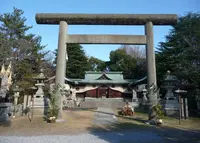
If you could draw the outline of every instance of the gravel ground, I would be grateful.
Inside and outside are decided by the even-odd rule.
[[[163,139],[155,134],[150,132],[142,133],[142,134],[139,132],[132,132],[128,131],[130,132],[108,132],[104,133],[102,132],[98,132],[90,134],[91,133],[86,134],[74,135],[62,135],[42,136],[0,136],[0,143],[118,143],[125,142],[123,143],[136,142],[163,142]]]
[[[75,112],[71,112],[66,115],[67,122],[59,124],[51,124],[43,123],[41,118],[34,118],[33,122],[29,123],[24,117],[20,117],[14,120],[14,121],[11,125],[13,126],[0,126],[0,143],[134,143],[132,142],[141,143],[181,143],[200,143],[200,132],[198,131],[184,130],[176,128],[166,127],[148,127],[141,124],[133,124],[130,119],[129,122],[131,123],[119,121],[114,118],[112,110],[108,108],[104,108],[100,107],[95,113],[87,111]],[[90,126],[91,122],[102,125],[108,124],[110,119],[112,123],[106,128],[110,130],[105,130],[101,131],[98,126]],[[128,125],[132,127],[127,129],[121,127]],[[113,123],[121,123],[118,125],[113,125]],[[76,131],[76,134],[72,134],[72,133]]]
[[[182,131],[168,130],[163,131],[153,130],[148,130],[132,129],[134,130],[124,131],[126,130],[115,132],[111,132],[107,131],[103,132],[94,131],[87,133],[80,134],[74,135],[52,135],[32,136],[0,136],[0,143],[134,143],[132,142],[141,143],[199,143],[200,141],[200,133],[195,133]]]

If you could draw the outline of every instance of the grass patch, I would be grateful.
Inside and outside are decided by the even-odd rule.
[[[146,124],[144,124],[145,120],[149,119],[148,118],[148,114],[143,111],[143,109],[139,109],[135,110],[135,115],[131,117],[132,116],[121,116],[117,114],[120,109],[113,109],[113,110],[115,114],[118,118],[118,122],[121,124],[122,128],[136,128],[133,126],[140,125],[144,125],[145,128],[146,126],[147,128]],[[179,125],[179,118],[169,117],[166,116],[163,120],[163,126],[169,127],[173,127],[186,129],[195,130],[199,130],[200,132],[200,118],[189,117],[188,119],[184,120],[185,119],[181,120],[181,123],[183,124]],[[134,125],[135,124],[137,125]]]

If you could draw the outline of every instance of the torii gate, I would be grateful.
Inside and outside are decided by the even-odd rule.
[[[91,44],[117,44],[146,45],[146,49],[147,71],[147,77],[148,85],[152,85],[154,83],[155,86],[157,86],[155,56],[154,50],[153,25],[175,25],[177,22],[177,14],[64,14],[58,13],[60,14],[44,13],[40,13],[36,14],[36,24],[46,24],[59,25],[58,49],[57,61],[56,70],[56,85],[63,85],[65,81],[66,63],[66,49],[68,43]],[[72,25],[145,25],[145,35],[67,35],[67,26],[71,24]],[[149,97],[153,104],[153,99],[151,100],[151,97]]]

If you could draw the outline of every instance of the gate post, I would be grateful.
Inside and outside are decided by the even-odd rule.
[[[67,23],[64,21],[60,21],[59,30],[58,47],[57,57],[56,70],[56,80],[55,82],[56,86],[59,85],[63,87],[63,86],[65,82],[66,65],[66,50],[67,46],[66,41],[66,37]],[[57,99],[58,97],[57,106],[59,107],[58,120],[62,120],[62,99],[61,95],[62,96],[60,91],[57,91],[56,96],[58,96]]]
[[[146,43],[146,52],[147,68],[147,74],[148,86],[150,86],[153,82],[157,88],[156,70],[155,60],[154,43],[154,39],[153,35],[154,37],[153,30],[153,23],[150,21],[146,23],[145,26]]]
[[[67,49],[66,39],[67,23],[64,21],[60,21],[59,30],[58,47],[57,57],[56,68],[56,86],[59,85],[63,86],[65,82],[65,78],[66,66],[66,47]]]
[[[148,87],[150,87],[154,82],[155,87],[157,87],[156,74],[155,57],[154,48],[154,44],[153,23],[150,21],[145,24],[146,46],[146,52],[147,68],[147,79]],[[149,94],[149,112],[148,111],[149,120],[154,120],[156,114],[154,110],[153,109],[157,104],[157,95],[153,94],[154,95]]]

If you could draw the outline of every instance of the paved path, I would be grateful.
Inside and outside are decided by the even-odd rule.
[[[99,125],[103,125],[117,123],[117,118],[114,114],[111,108],[99,107],[98,108],[94,116],[93,124]]]

